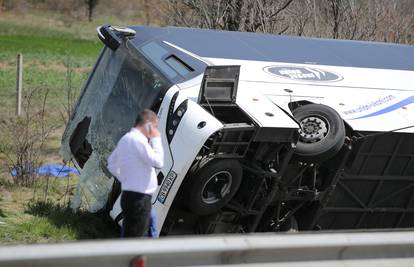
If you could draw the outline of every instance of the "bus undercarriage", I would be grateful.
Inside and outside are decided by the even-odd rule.
[[[294,152],[295,147],[293,142],[283,142],[275,144],[257,143],[252,142],[249,146],[254,153],[245,152],[248,156],[239,161],[243,169],[243,179],[237,193],[231,201],[214,214],[196,216],[185,208],[185,196],[179,194],[172,207],[162,230],[162,234],[203,233],[258,232],[300,230],[378,228],[387,228],[412,227],[414,219],[414,184],[414,154],[407,153],[414,144],[414,140],[406,133],[355,133],[352,137],[347,139],[340,151],[331,159],[322,163],[305,163],[296,158]],[[194,164],[198,164],[207,157],[211,160],[229,160],[223,155],[216,158],[210,152],[218,142],[214,140],[211,147],[200,153],[199,158]],[[181,189],[181,193],[188,192]]]

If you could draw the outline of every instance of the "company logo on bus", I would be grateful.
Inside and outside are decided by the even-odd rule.
[[[272,75],[275,75],[279,77],[294,80],[316,82],[334,82],[342,80],[344,78],[340,75],[332,72],[314,68],[298,66],[270,66],[263,68],[266,72]]]

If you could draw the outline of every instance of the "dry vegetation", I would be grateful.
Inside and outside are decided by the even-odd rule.
[[[332,38],[407,43],[414,43],[414,0],[366,0],[362,1],[350,0],[281,0],[277,1],[269,0],[223,0],[219,1],[213,0],[168,0],[167,6],[172,15],[168,17],[167,24],[184,25],[190,27],[212,28],[216,29],[259,32],[304,36]]]
[[[12,10],[25,13],[32,9],[57,13],[63,15],[65,23],[69,25],[74,21],[81,20],[91,20],[103,17],[116,18],[122,22],[158,25],[171,25],[228,30],[259,32],[305,36],[378,41],[402,43],[414,43],[414,0],[261,0],[115,0],[0,0],[0,6],[3,11]]]

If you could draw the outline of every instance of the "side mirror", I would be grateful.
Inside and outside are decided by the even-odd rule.
[[[136,33],[135,31],[129,28],[127,28],[115,27],[108,24],[103,25],[97,28],[97,33],[100,40],[107,46],[114,51],[121,45],[122,39],[123,37],[128,38],[134,37]]]

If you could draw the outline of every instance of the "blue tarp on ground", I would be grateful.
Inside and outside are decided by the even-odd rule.
[[[33,170],[36,174],[41,175],[48,175],[56,177],[66,177],[71,173],[79,175],[79,171],[76,168],[62,165],[44,165],[40,167],[34,170]],[[13,169],[11,172],[11,176],[16,176],[18,171],[17,169]]]

